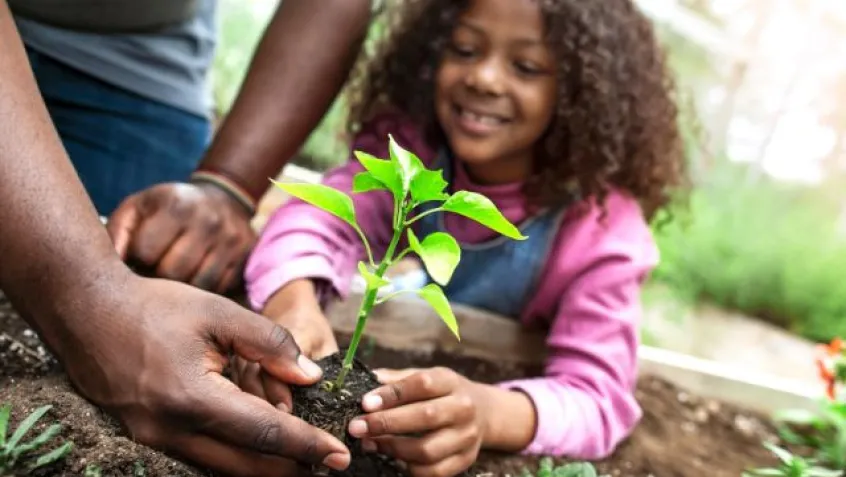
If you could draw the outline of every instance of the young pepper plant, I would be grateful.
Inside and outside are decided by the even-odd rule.
[[[341,219],[353,228],[360,238],[366,251],[367,262],[358,262],[358,269],[366,284],[364,295],[357,317],[357,323],[337,379],[329,385],[333,389],[340,390],[350,370],[369,315],[374,306],[397,295],[393,293],[377,302],[378,291],[391,283],[384,276],[389,267],[410,253],[418,255],[434,282],[414,292],[427,301],[454,335],[460,340],[458,324],[441,287],[447,284],[460,260],[460,247],[452,236],[444,232],[435,232],[420,240],[409,227],[426,215],[441,212],[451,212],[471,219],[509,238],[522,241],[526,238],[512,223],[508,221],[490,200],[482,195],[467,191],[460,191],[450,194],[445,191],[448,185],[440,170],[428,170],[416,155],[402,147],[389,135],[389,159],[381,159],[361,151],[353,151],[365,170],[354,177],[352,193],[363,193],[377,191],[390,192],[393,199],[392,237],[381,260],[377,264],[372,248],[358,222],[352,198],[345,193],[325,185],[317,184],[272,182],[278,187],[290,195],[319,208]],[[436,201],[439,205],[414,216],[410,216],[419,205]],[[407,236],[408,248],[396,253],[403,235]]]

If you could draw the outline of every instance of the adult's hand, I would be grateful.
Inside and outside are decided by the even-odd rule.
[[[307,375],[308,366],[290,336],[281,328],[223,298],[175,282],[141,278],[133,274],[119,260],[60,143],[40,96],[6,2],[0,0],[0,205],[0,258],[0,287],[64,365],[72,382],[83,395],[117,416],[135,438],[144,443],[176,452],[207,466],[235,475],[282,476],[294,467],[285,458],[291,456],[306,462],[324,462],[330,467],[345,468],[349,461],[348,450],[333,437],[273,408],[269,403],[243,392],[220,374],[231,352],[262,364],[277,380],[305,384],[317,379]]]
[[[296,465],[289,457],[305,463],[321,463],[335,469],[345,469],[349,462],[348,450],[335,438],[276,408],[266,401],[245,392],[221,375],[231,353],[261,366],[273,378],[287,383],[312,384],[320,378],[320,369],[303,355],[287,330],[227,300],[183,284],[127,274],[127,278],[97,291],[94,303],[81,296],[80,306],[65,309],[70,315],[64,321],[78,324],[60,347],[62,360],[72,381],[82,394],[120,419],[131,436],[140,442],[187,458],[228,474],[250,476],[287,476],[296,472]],[[78,320],[76,314],[84,314],[84,319]]]
[[[109,219],[107,229],[122,259],[139,263],[147,268],[155,270],[157,276],[192,284],[201,289],[224,293],[240,283],[246,258],[256,239],[247,210],[222,190],[212,185],[197,185],[185,183],[168,183],[154,186],[130,196],[117,208]]]

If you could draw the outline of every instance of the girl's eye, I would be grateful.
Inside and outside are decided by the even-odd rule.
[[[451,51],[457,56],[466,58],[473,56],[475,52],[473,48],[469,46],[456,44],[454,43],[450,45]]]
[[[537,75],[543,73],[543,69],[538,65],[532,62],[524,61],[520,61],[515,64],[516,68],[520,73],[528,75]]]

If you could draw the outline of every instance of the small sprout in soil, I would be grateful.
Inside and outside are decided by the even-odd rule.
[[[84,477],[101,477],[103,473],[99,465],[93,464],[89,464],[84,471]]]
[[[74,444],[68,441],[48,452],[37,456],[36,451],[48,444],[61,433],[61,424],[54,424],[48,427],[30,441],[22,442],[23,438],[52,407],[49,405],[38,408],[23,420],[11,436],[7,435],[11,413],[11,405],[7,404],[0,407],[0,476],[9,475],[21,475],[62,460],[69,454]]]
[[[540,460],[538,472],[534,475],[525,469],[521,477],[597,477],[597,472],[592,464],[584,462],[570,463],[560,466],[554,466],[554,461],[550,458],[546,457]]]
[[[361,239],[367,255],[367,263],[359,261],[358,268],[367,285],[358,315],[356,326],[337,378],[329,387],[334,390],[342,389],[348,372],[352,369],[356,353],[368,317],[373,307],[406,291],[395,292],[377,300],[379,290],[391,283],[384,276],[389,267],[411,253],[417,254],[434,282],[414,292],[428,302],[455,336],[460,340],[458,324],[441,287],[448,283],[460,259],[460,247],[452,236],[443,232],[435,232],[420,240],[409,227],[424,216],[440,212],[451,212],[471,219],[503,235],[516,240],[526,239],[518,229],[506,219],[491,201],[482,195],[466,191],[458,191],[452,194],[445,192],[447,185],[441,170],[428,170],[416,155],[403,148],[389,135],[389,159],[379,159],[361,151],[355,151],[355,155],[365,170],[354,177],[352,193],[386,191],[392,193],[394,208],[392,221],[393,236],[382,259],[377,263],[367,238],[357,221],[353,200],[347,194],[325,185],[297,183],[273,183],[288,194],[313,205],[339,218],[351,226]],[[440,203],[435,207],[409,218],[415,208],[422,204],[431,202]],[[397,254],[397,250],[403,235],[407,236],[408,247]]]
[[[817,466],[813,460],[807,459],[794,455],[785,449],[769,443],[764,443],[764,446],[774,454],[778,458],[781,463],[778,467],[772,468],[768,468],[754,469],[744,473],[744,477],[770,476],[775,477],[839,477],[843,475],[843,471],[837,470],[833,470]]]

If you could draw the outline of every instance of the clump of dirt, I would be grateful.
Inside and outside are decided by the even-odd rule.
[[[331,389],[325,385],[334,383],[342,368],[344,354],[336,353],[316,361],[324,373],[324,380],[310,387],[292,387],[292,398],[294,405],[293,414],[314,426],[329,432],[347,445],[352,455],[352,464],[348,469],[342,472],[331,471],[330,475],[340,477],[376,476],[393,477],[401,477],[406,475],[393,459],[374,453],[363,452],[359,441],[348,434],[347,429],[350,421],[362,414],[361,402],[363,395],[380,386],[378,380],[368,367],[358,360],[354,360],[353,367],[346,376],[342,389],[338,390]]]

